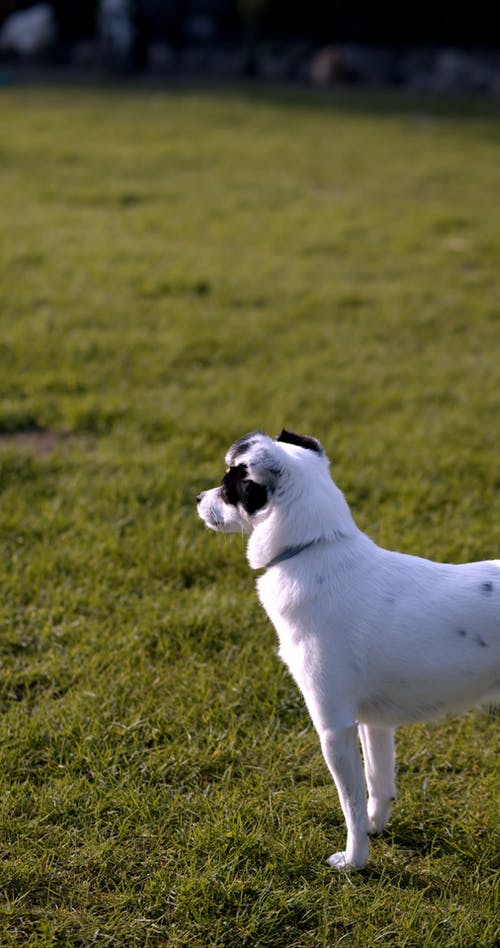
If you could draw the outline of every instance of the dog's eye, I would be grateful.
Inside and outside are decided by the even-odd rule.
[[[241,505],[248,514],[252,514],[265,505],[267,501],[267,491],[265,487],[247,478],[248,470],[245,464],[241,464],[229,469],[224,476],[222,480],[221,491],[221,495],[224,502],[234,506]]]
[[[241,464],[228,470],[222,480],[221,492],[223,501],[236,507],[241,500],[242,494],[242,486],[247,473],[247,469],[245,465]]]

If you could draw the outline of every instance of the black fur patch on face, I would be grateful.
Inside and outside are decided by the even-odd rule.
[[[247,474],[248,473],[246,465],[241,464],[229,469],[224,476],[222,482],[222,495],[224,502],[236,506],[241,505],[246,512],[251,515],[264,506],[267,501],[267,490],[265,486],[248,479]]]
[[[319,454],[323,454],[322,446],[318,440],[310,436],[304,436],[287,430],[287,429],[283,429],[275,440],[291,444],[314,451]]]

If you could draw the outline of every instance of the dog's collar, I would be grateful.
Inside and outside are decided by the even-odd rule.
[[[323,541],[320,539],[315,539],[303,544],[289,547],[283,550],[264,566],[266,570],[285,561],[294,557],[313,546],[317,545]]]

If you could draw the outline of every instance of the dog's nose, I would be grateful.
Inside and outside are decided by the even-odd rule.
[[[201,501],[203,497],[203,491],[202,493],[198,494],[196,498],[196,502],[198,505]]]

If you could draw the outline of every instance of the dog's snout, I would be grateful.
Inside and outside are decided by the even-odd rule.
[[[198,494],[196,498],[196,502],[198,505],[201,501],[204,495],[204,492],[202,492]]]

